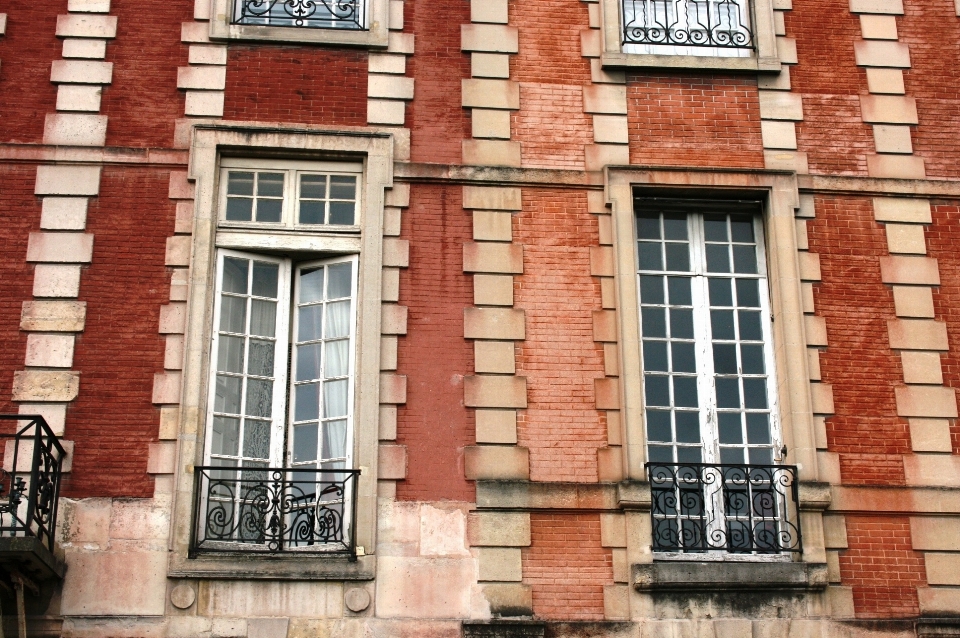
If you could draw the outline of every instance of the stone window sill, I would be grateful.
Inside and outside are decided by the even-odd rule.
[[[196,578],[226,580],[287,580],[310,581],[369,581],[374,579],[376,574],[376,556],[359,556],[354,563],[346,557],[286,556],[276,557],[231,555],[190,559],[172,565],[168,575],[172,578]]]
[[[781,61],[777,58],[692,56],[670,55],[636,54],[604,52],[601,56],[601,66],[606,69],[642,68],[649,69],[680,69],[717,70],[746,73],[753,72],[764,72],[777,73],[781,71]]]
[[[792,562],[737,562],[679,561],[634,564],[632,570],[632,585],[639,591],[756,591],[794,589],[801,590],[821,590],[828,585],[827,564]]]

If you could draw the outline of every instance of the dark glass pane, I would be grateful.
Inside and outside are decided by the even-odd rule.
[[[753,222],[752,217],[746,216],[731,216],[731,227],[732,241],[737,242],[754,243]]]
[[[247,378],[247,390],[245,412],[246,416],[263,417],[272,417],[273,382],[269,380],[253,379]]]
[[[300,197],[311,199],[326,199],[326,175],[300,175]]]
[[[648,440],[653,441],[666,441],[668,442],[673,440],[671,429],[671,413],[667,411],[655,410],[649,410],[646,415],[647,431]]]
[[[254,261],[253,271],[252,294],[256,296],[271,298],[276,300],[278,291],[278,279],[279,265],[274,263]]]
[[[769,428],[768,415],[764,413],[746,413],[748,442],[751,444],[770,444],[770,433]]]
[[[217,371],[224,372],[243,373],[244,338],[221,335],[218,341],[218,358]]]
[[[240,423],[239,419],[218,416],[213,419],[212,446],[211,453],[220,455],[236,456],[238,452],[239,440],[239,427]]]
[[[735,281],[737,296],[737,305],[741,307],[760,307],[759,296],[759,281],[755,279],[737,279]]]
[[[296,386],[295,412],[294,417],[295,421],[306,421],[319,418],[319,383],[312,383]]]
[[[695,408],[699,406],[698,402],[697,381],[696,377],[691,377],[673,376],[674,396],[674,405],[677,407],[690,407]]]
[[[645,377],[645,397],[647,406],[669,406],[669,377],[656,375],[649,375],[648,373]]]
[[[669,446],[648,445],[648,461],[655,463],[673,463],[673,448]]]
[[[294,435],[293,454],[295,463],[317,461],[318,445],[319,438],[318,433],[319,428],[317,422],[294,427]]]
[[[671,342],[672,360],[672,372],[696,372],[695,348],[695,344],[690,342]]]
[[[298,317],[298,341],[309,341],[321,338],[322,334],[322,319],[323,305],[300,307]]]
[[[243,456],[248,458],[265,459],[269,459],[270,453],[270,422],[257,420],[247,419],[244,426]]]
[[[761,316],[760,312],[752,311],[738,311],[738,316],[741,340],[758,341],[762,341]]]
[[[663,270],[663,264],[661,250],[662,244],[650,242],[639,242],[639,266],[641,270],[646,270],[659,271]]]
[[[692,411],[675,411],[677,441],[687,443],[700,443],[701,439],[700,434],[700,430],[699,413]]]
[[[641,275],[640,280],[641,304],[661,304],[665,303],[663,285],[663,277],[646,275]]]
[[[764,374],[765,370],[762,345],[741,344],[740,348],[741,354],[741,369],[742,374]]]
[[[743,439],[741,417],[740,413],[719,412],[718,417],[719,441],[722,444],[743,444]]]
[[[221,303],[220,330],[225,332],[242,333],[246,332],[246,298],[221,295]]]
[[[300,203],[298,224],[325,224],[325,202],[321,201],[317,201],[301,200]]]
[[[330,201],[330,211],[329,224],[342,225],[351,225],[355,224],[355,202],[346,202]]]
[[[228,197],[225,218],[229,221],[252,221],[253,199],[243,198]]]
[[[258,197],[283,197],[284,173],[260,173],[258,176],[257,193]]]
[[[299,285],[300,283],[298,303],[308,303],[322,300],[324,295],[324,268],[321,267],[313,269],[302,269],[300,272]]]
[[[705,249],[706,253],[707,269],[708,272],[726,273],[730,271],[729,252],[729,248],[727,244],[706,244]]]
[[[731,287],[731,280],[724,278],[712,278],[708,280],[710,306],[733,306],[733,301]]]
[[[638,237],[641,239],[661,239],[659,215],[652,216],[638,216]]]
[[[250,172],[240,172],[230,171],[228,174],[228,184],[227,191],[228,195],[253,196],[254,173]]]
[[[753,245],[733,245],[734,269],[735,273],[754,274],[758,273],[757,268],[756,247]]]
[[[282,200],[276,199],[258,199],[256,213],[258,222],[275,223],[281,221],[282,204]]]
[[[328,271],[328,284],[327,299],[334,299],[350,297],[352,286],[352,263],[346,262],[329,266]]]
[[[702,451],[700,447],[677,447],[677,463],[702,463]],[[693,511],[684,512],[692,515],[699,515],[700,511],[700,506],[693,508]]]
[[[314,380],[320,378],[321,368],[321,361],[323,346],[320,342],[312,344],[297,346],[297,355],[296,376],[295,380],[300,381]]]
[[[687,217],[683,214],[664,214],[663,222],[664,232],[664,239],[671,240],[687,240]]]
[[[736,344],[723,344],[713,343],[714,372],[717,374],[738,374]]]
[[[743,382],[745,403],[745,407],[749,409],[763,409],[767,408],[767,402],[766,383],[764,378],[744,378]]]
[[[694,339],[692,309],[684,309],[670,308],[670,323],[671,337],[675,339]]]
[[[772,450],[769,448],[752,448],[749,450],[750,464],[755,465],[773,465]]]
[[[666,328],[665,309],[654,307],[644,307],[641,309],[642,323],[642,336],[647,337],[666,337]]]
[[[685,272],[690,271],[689,260],[689,244],[685,243],[665,243],[667,271],[680,271]]]
[[[645,371],[668,371],[667,348],[667,342],[663,341],[655,341],[643,340],[643,366]]]
[[[230,414],[240,414],[241,392],[241,378],[237,377],[230,377],[222,375],[217,375],[216,380],[214,403],[214,411]]]
[[[669,303],[672,305],[692,305],[691,288],[691,279],[686,277],[668,277],[668,287]]]
[[[731,340],[735,339],[733,319],[733,311],[725,310],[711,310],[711,317],[712,337],[716,340]]]
[[[706,241],[713,241],[724,242],[729,241],[727,229],[727,217],[724,215],[706,215],[704,218],[704,223],[705,237]]]
[[[352,200],[356,199],[356,177],[352,176],[332,175],[330,181],[330,195],[331,199],[341,199]]]
[[[244,259],[240,259],[225,257],[223,264],[223,277],[222,288],[223,292],[229,292],[241,294],[246,294],[248,290],[248,275],[249,261]]]
[[[733,448],[724,447],[720,447],[720,462],[723,464],[744,464],[744,449],[735,447]]]
[[[715,378],[717,401],[718,408],[741,408],[740,399],[739,378]]]

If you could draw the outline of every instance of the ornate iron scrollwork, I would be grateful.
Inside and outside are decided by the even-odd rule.
[[[364,22],[364,0],[236,0],[233,23],[241,25],[362,30],[366,28]]]
[[[746,0],[623,0],[624,44],[662,45],[746,49],[754,49],[754,38],[750,27],[749,6]]]

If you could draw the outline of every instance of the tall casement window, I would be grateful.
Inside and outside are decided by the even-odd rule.
[[[638,275],[647,452],[654,496],[654,549],[664,552],[699,553],[715,550],[752,554],[779,553],[790,535],[784,536],[786,497],[793,483],[775,463],[781,456],[781,449],[762,220],[756,205],[646,200],[637,200]]]
[[[750,0],[622,0],[623,47],[624,53],[641,54],[729,57],[750,57],[755,49]]]

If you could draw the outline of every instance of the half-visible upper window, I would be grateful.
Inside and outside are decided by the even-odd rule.
[[[362,0],[235,0],[232,23],[242,25],[293,27],[317,29],[337,29],[360,30],[366,29],[366,3]]]
[[[749,57],[755,47],[751,24],[750,0],[623,0],[623,48],[625,53],[667,55]]]
[[[340,46],[349,46],[385,49],[389,43],[389,0],[211,0],[210,38],[215,40],[234,39],[287,42]],[[398,30],[403,25],[399,24],[393,27]]]

